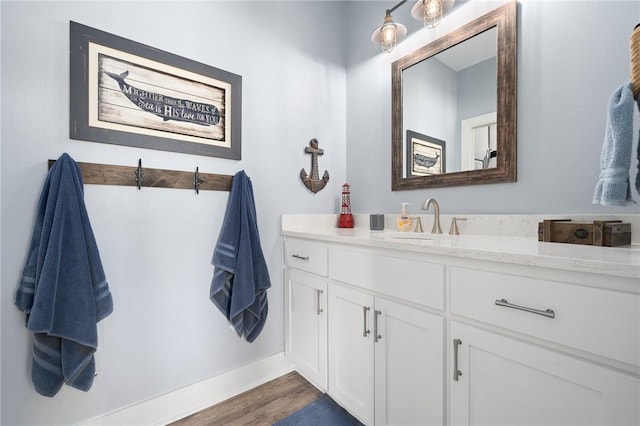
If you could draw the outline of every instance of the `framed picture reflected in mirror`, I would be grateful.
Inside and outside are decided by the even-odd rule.
[[[446,145],[445,141],[416,132],[411,130],[407,130],[406,134],[407,148],[407,177],[437,175],[446,173],[446,161],[445,157]]]

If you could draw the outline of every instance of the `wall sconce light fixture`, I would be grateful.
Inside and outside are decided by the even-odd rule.
[[[406,35],[407,31],[405,26],[392,20],[391,13],[404,4],[408,0],[402,0],[390,9],[386,10],[384,21],[382,25],[374,30],[371,37],[372,41],[381,46],[383,52],[388,53],[394,49],[398,41]],[[411,10],[411,14],[413,18],[424,23],[425,28],[432,29],[439,25],[445,13],[453,7],[455,0],[417,0]]]
[[[388,53],[394,49],[398,40],[403,38],[407,32],[406,26],[395,22],[392,19],[391,13],[407,1],[408,0],[402,0],[392,8],[386,10],[384,21],[382,25],[374,30],[370,39],[375,43],[380,45],[383,52]]]
[[[427,28],[433,29],[441,22],[443,9],[443,5],[441,0],[422,0],[421,2],[417,2],[416,5],[419,5],[422,10],[422,14],[424,26]]]

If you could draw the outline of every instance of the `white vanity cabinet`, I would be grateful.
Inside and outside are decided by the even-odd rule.
[[[330,344],[329,362],[331,366],[329,374],[329,391],[332,396],[341,405],[366,424],[370,425],[374,424],[374,343],[371,333],[372,320],[371,315],[371,310],[373,306],[373,296],[337,285],[331,285],[329,289],[329,308],[331,312],[331,317],[329,321]]]
[[[614,366],[632,371],[638,368],[638,339],[640,335],[639,299],[637,294],[579,285],[572,283],[527,276],[455,267],[451,267],[450,277],[452,321],[450,327],[450,351],[451,355],[449,416],[451,425],[638,425],[640,417],[640,383],[638,378],[617,370]],[[569,273],[568,280],[581,281]],[[602,361],[604,365],[593,362],[594,358]],[[473,322],[465,324],[460,321],[468,319]]]
[[[630,376],[524,341],[453,321],[451,325],[452,363],[450,382],[449,416],[451,425],[582,425],[638,425],[639,381]]]
[[[443,317],[355,289],[332,283],[329,288],[329,392],[332,397],[366,424],[373,425],[441,425],[443,421]]]
[[[437,313],[444,308],[444,266],[414,258],[405,258],[386,251],[349,248],[341,245],[324,244],[303,239],[285,238],[285,325],[285,354],[300,373],[321,389],[326,391],[340,404],[368,425],[441,425],[444,421],[444,317]]]
[[[321,232],[315,240],[308,231],[299,239],[295,231],[286,236],[286,352],[302,373],[367,425],[640,425],[640,280],[637,273],[637,252],[602,248],[577,248],[534,241],[502,240],[481,237],[408,244],[359,232]]]
[[[329,392],[337,401],[368,425],[440,425],[444,422],[443,359],[444,318],[439,314],[427,311],[424,307],[442,310],[444,302],[444,266],[419,259],[399,256],[392,252],[331,246],[329,250]]]
[[[297,370],[306,378],[316,386],[323,390],[327,389],[327,254],[325,245],[296,240],[288,241],[285,247],[286,264],[285,277],[285,348],[285,356],[296,365]]]

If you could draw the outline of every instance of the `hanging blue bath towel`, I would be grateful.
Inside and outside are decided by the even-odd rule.
[[[225,316],[239,336],[243,337],[249,342],[253,342],[263,329],[268,310],[267,291],[271,286],[268,271],[261,247],[257,223],[252,184],[245,172],[240,170],[233,178],[231,190],[222,226],[213,256],[214,273],[210,289],[210,299]]]
[[[38,205],[36,220],[24,270],[16,295],[15,303],[19,309],[27,314],[27,329],[34,333],[34,341],[32,367],[32,378],[36,392],[51,397],[59,391],[64,383],[80,390],[87,391],[91,388],[95,372],[94,354],[98,344],[96,323],[110,314],[113,309],[113,303],[83,199],[83,184],[80,168],[68,154],[63,154],[49,171]]]
[[[631,196],[631,191],[629,171],[632,157],[633,120],[634,102],[631,83],[627,83],[616,89],[609,99],[607,119],[604,141],[601,152],[600,167],[600,175],[593,195],[593,204],[625,206],[635,204]]]

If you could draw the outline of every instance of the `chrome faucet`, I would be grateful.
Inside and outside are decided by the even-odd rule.
[[[431,232],[433,234],[441,234],[442,232],[440,224],[440,220],[439,216],[440,216],[439,206],[437,202],[434,198],[428,198],[423,204],[421,208],[423,210],[428,210],[432,203],[434,207],[434,223]]]

